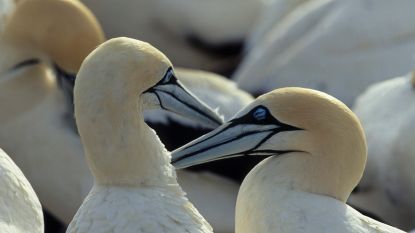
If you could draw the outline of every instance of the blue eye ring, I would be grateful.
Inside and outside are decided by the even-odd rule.
[[[266,109],[262,107],[258,107],[252,114],[253,118],[258,121],[262,121],[262,120],[266,119],[267,115],[267,109]]]
[[[163,79],[162,83],[169,83],[174,75],[173,70],[171,69],[169,69]]]

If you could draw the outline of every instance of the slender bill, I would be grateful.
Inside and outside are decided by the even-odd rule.
[[[220,159],[246,155],[262,155],[269,156],[289,152],[272,149],[266,144],[267,140],[280,132],[287,131],[301,130],[301,129],[282,123],[272,117],[268,110],[262,106],[258,106],[243,116],[232,120],[213,131],[179,148],[172,152],[172,164],[177,168],[183,168]]]
[[[188,118],[200,123],[208,127],[212,127],[213,128],[217,127],[223,123],[223,119],[219,116],[209,107],[201,101],[184,87],[175,77],[171,67],[161,81],[151,88],[146,91],[146,93],[150,93],[155,95],[157,99],[159,106],[163,109],[170,111]]]

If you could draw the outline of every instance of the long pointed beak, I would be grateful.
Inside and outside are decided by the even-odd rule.
[[[156,95],[159,102],[161,108],[175,113],[200,123],[208,127],[215,128],[223,123],[223,118],[218,115],[218,114],[189,91],[177,80],[174,81],[167,84],[162,84],[156,85],[147,91]]]
[[[246,155],[271,155],[278,154],[279,151],[269,149],[260,148],[268,139],[279,132],[283,131],[283,127],[272,124],[263,125],[251,124],[239,124],[231,121],[225,124],[211,132],[179,148],[172,152],[172,164],[177,168],[183,168],[199,164],[221,159]]]

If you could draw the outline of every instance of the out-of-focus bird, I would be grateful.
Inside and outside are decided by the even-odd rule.
[[[103,26],[104,30],[109,38],[117,36],[126,36],[147,41],[163,51],[173,62],[177,66],[207,70],[224,73],[228,73],[233,70],[239,60],[239,54],[242,49],[242,45],[262,11],[265,0],[254,0],[250,1],[240,0],[221,1],[217,0],[209,1],[169,0],[141,0],[137,1],[121,0],[116,3],[106,0],[97,2],[93,0],[82,0],[95,14]]]
[[[409,230],[415,228],[415,205],[413,201],[415,197],[415,176],[413,170],[415,163],[415,80],[413,72],[405,76],[395,78],[374,84],[358,97],[353,109],[360,119],[365,130],[368,146],[368,160],[364,175],[356,191],[352,195],[349,201],[353,205],[374,213],[389,223],[404,229]]]
[[[415,25],[407,23],[415,20],[415,16],[411,10],[415,5],[415,1],[403,0],[398,3],[386,0],[314,0],[300,5],[282,20],[266,30],[267,33],[256,41],[251,41],[251,48],[233,76],[241,88],[251,92],[262,93],[278,87],[291,86],[299,86],[322,90],[340,99],[348,105],[352,105],[355,97],[361,93],[366,87],[372,83],[394,77],[412,69],[415,59],[413,52],[415,48]]]
[[[257,42],[264,38],[271,28],[283,21],[286,16],[290,15],[291,12],[295,10],[300,6],[314,0],[270,0],[272,1],[267,1],[262,12],[260,18],[256,22],[246,42],[245,46],[245,50],[248,51],[254,47]]]
[[[219,1],[221,0],[207,1],[175,0],[158,0],[153,2],[155,3],[157,15],[157,19],[167,28],[179,37],[186,38],[194,38],[202,43],[213,46],[226,44],[239,43],[243,41],[249,34],[262,12],[263,8],[267,1],[265,0],[259,0],[245,1],[241,0]]]
[[[44,225],[41,205],[31,185],[22,172],[5,152],[0,148],[0,183],[1,187],[0,192],[0,232],[5,233],[28,233],[26,232],[40,233],[44,233]]]
[[[74,93],[75,115],[78,129],[90,170],[94,177],[94,185],[69,226],[67,232],[138,232],[148,233],[153,232],[212,232],[212,229],[189,201],[177,181],[175,170],[170,164],[170,155],[153,130],[146,125],[142,112],[149,108],[159,108],[180,114],[213,127],[221,124],[222,120],[216,113],[186,90],[176,78],[172,65],[166,56],[148,43],[127,38],[116,38],[103,43],[88,56],[83,63],[77,76]]]
[[[244,180],[239,191],[236,208],[236,233],[304,232],[317,233],[324,232],[355,233],[380,232],[397,233],[402,231],[379,222],[363,215],[349,206],[345,202],[362,176],[366,160],[366,146],[364,133],[359,121],[350,109],[340,101],[322,92],[300,88],[282,88],[258,97],[254,102],[237,114],[234,118],[213,131],[183,146],[172,153],[172,162],[177,169],[209,161],[239,156],[270,156],[255,167]]]
[[[9,111],[1,111],[0,143],[4,149],[10,152],[13,159],[24,172],[32,184],[45,208],[49,210],[62,220],[69,219],[76,210],[90,186],[85,184],[79,177],[90,177],[87,166],[84,160],[78,137],[73,131],[71,101],[66,99],[66,93],[60,89],[70,84],[73,78],[71,74],[77,71],[83,59],[97,45],[103,41],[103,34],[97,22],[90,12],[78,1],[58,0],[28,0],[20,2],[7,20],[5,29],[0,38],[0,107]]]

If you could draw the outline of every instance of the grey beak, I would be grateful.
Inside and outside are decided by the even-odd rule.
[[[208,127],[215,128],[222,124],[224,120],[219,115],[185,88],[176,78],[173,73],[171,69],[170,69],[162,80],[150,89],[146,91],[155,94],[159,102],[161,108],[175,113],[200,123]]]
[[[207,134],[177,149],[172,152],[172,164],[177,168],[183,168],[199,164],[221,159],[246,155],[257,155],[270,156],[289,152],[291,151],[282,151],[271,148],[265,144],[269,139],[280,132],[300,130],[300,129],[280,122],[271,116],[264,106],[259,106],[243,116],[232,120],[224,124],[218,128]]]

